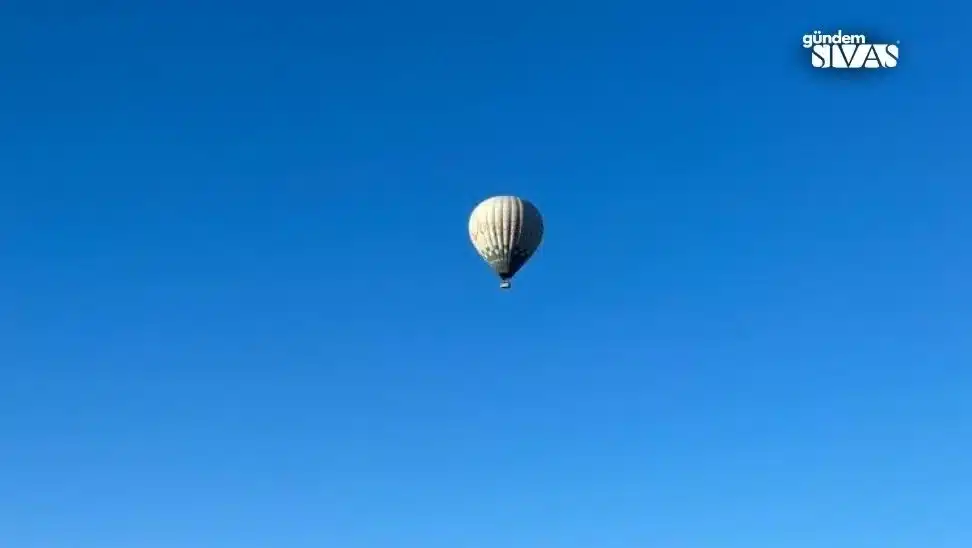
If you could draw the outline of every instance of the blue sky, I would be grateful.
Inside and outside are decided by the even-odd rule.
[[[0,545],[15,548],[496,548],[863,548],[968,547],[972,494],[972,380],[969,126],[972,73],[963,69],[968,7],[932,2],[719,5],[697,2],[512,3],[376,2],[22,2],[0,6]],[[478,200],[504,192],[534,200],[547,218],[547,241],[504,294],[467,242],[466,217]],[[901,65],[893,71],[845,77],[810,70],[802,34],[839,28],[901,40]]]

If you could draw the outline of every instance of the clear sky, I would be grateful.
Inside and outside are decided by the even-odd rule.
[[[969,8],[958,2],[845,2],[740,4],[620,2],[326,2],[15,0],[0,7],[0,543],[11,548],[966,548],[972,544],[972,299]],[[504,293],[467,241],[466,217],[479,200],[503,192],[534,200],[547,218],[547,241]],[[839,28],[902,43],[899,69],[844,77],[810,69],[802,34]]]

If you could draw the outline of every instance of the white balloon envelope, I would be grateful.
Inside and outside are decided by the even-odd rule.
[[[527,200],[514,196],[494,196],[483,201],[474,208],[469,219],[469,232],[472,243],[478,254],[500,278],[500,287],[504,289],[510,288],[512,279],[523,267],[537,251],[543,238],[544,228],[543,219],[537,207]]]

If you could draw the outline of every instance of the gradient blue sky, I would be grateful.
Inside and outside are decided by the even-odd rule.
[[[17,1],[0,8],[0,545],[13,548],[966,548],[972,544],[972,251],[968,6],[932,2],[704,3],[413,2]],[[479,199],[512,192],[533,199],[546,214],[549,239],[505,294],[467,242],[466,217]],[[900,68],[844,78],[810,70],[802,34],[839,28],[901,40]]]

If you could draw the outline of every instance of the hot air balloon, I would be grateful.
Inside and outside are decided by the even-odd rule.
[[[527,200],[514,196],[494,196],[483,201],[474,208],[469,219],[469,232],[472,243],[478,254],[500,278],[500,288],[510,289],[512,279],[536,252],[542,240],[544,229],[543,219],[537,207]]]

